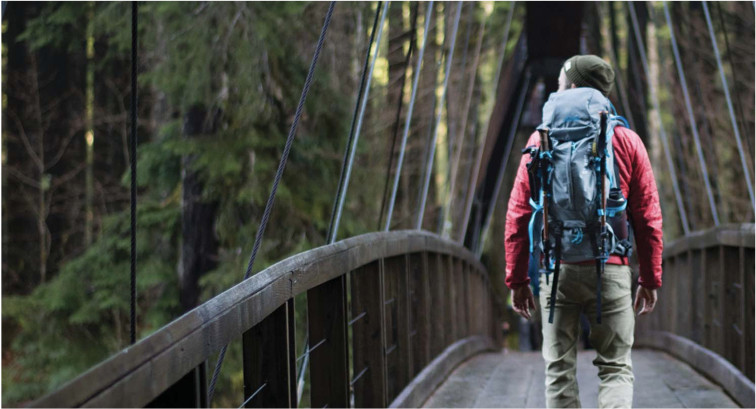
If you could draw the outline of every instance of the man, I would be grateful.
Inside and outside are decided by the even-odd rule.
[[[601,288],[601,323],[597,325],[597,284],[595,260],[561,264],[553,323],[543,322],[543,343],[542,352],[546,365],[546,400],[548,407],[580,407],[578,388],[576,377],[576,361],[579,317],[582,311],[591,321],[590,341],[597,354],[593,364],[597,367],[600,380],[598,407],[632,407],[633,383],[634,379],[630,356],[633,339],[635,320],[633,309],[644,315],[653,311],[657,298],[656,288],[661,287],[662,221],[656,184],[646,150],[638,135],[631,130],[621,126],[615,126],[612,141],[615,162],[622,192],[628,201],[627,213],[633,229],[640,268],[639,285],[634,304],[631,298],[631,271],[626,258],[613,255],[606,261]],[[513,309],[527,319],[531,318],[530,309],[536,309],[528,275],[529,244],[528,225],[532,211],[529,201],[530,189],[526,165],[531,158],[523,154],[509,201],[505,236],[506,258],[506,284],[513,292]],[[592,87],[608,97],[614,80],[614,71],[610,65],[598,57],[590,55],[578,55],[567,60],[560,71],[558,92],[579,87]],[[540,277],[540,304],[545,310],[549,300],[553,281]],[[533,132],[526,146],[540,145],[538,132]]]

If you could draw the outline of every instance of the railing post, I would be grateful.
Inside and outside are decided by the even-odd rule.
[[[409,320],[407,303],[407,270],[406,257],[402,255],[384,260],[384,274],[385,286],[384,291],[385,297],[386,337],[387,341],[386,348],[387,377],[388,381],[387,386],[388,402],[392,401],[410,381]]]
[[[291,371],[291,360],[295,359],[293,355],[295,350],[294,345],[290,344],[290,336],[289,332],[293,330],[293,322],[289,320],[289,309],[293,309],[293,299],[289,300],[252,328],[244,333],[242,337],[243,353],[244,395],[245,407],[296,407],[296,402],[291,400],[292,394],[292,378],[296,376]]]
[[[464,263],[462,279],[460,288],[462,295],[462,301],[463,305],[465,326],[464,329],[464,336],[466,337],[470,336],[472,332],[471,330],[472,326],[471,322],[471,318],[474,313],[475,312],[470,310],[470,294],[469,290],[470,286],[470,277],[473,273],[473,267],[468,263]]]
[[[430,288],[428,270],[428,253],[423,252],[421,253],[415,253],[410,255],[410,279],[412,283],[413,293],[411,306],[412,324],[413,322],[411,337],[413,364],[412,376],[414,376],[422,370],[430,361],[430,342],[431,336],[430,327],[431,323],[430,316],[431,307],[430,298]]]
[[[351,295],[353,346],[354,373],[353,378],[350,382],[354,390],[354,407],[386,407],[386,367],[384,351],[384,343],[383,310],[382,261],[378,260],[351,272]]]
[[[743,332],[741,321],[742,286],[740,282],[741,271],[742,269],[741,248],[737,247],[726,246],[724,249],[724,260],[723,278],[725,289],[725,322],[723,322],[725,337],[725,357],[738,368],[744,370],[742,363],[743,339]]]
[[[402,267],[399,274],[399,302],[397,306],[399,313],[398,327],[399,343],[399,354],[403,379],[399,384],[401,385],[396,394],[398,395],[405,386],[411,381],[413,374],[413,366],[411,336],[412,327],[411,320],[411,287],[409,273],[409,255],[405,254],[402,258]]]
[[[754,311],[754,278],[756,267],[756,261],[753,248],[745,248],[745,263],[743,271],[744,277],[743,285],[744,291],[743,303],[745,328],[744,329],[745,339],[743,343],[745,348],[753,348],[755,342],[754,337],[755,330],[754,327]],[[746,350],[745,374],[749,379],[754,380],[754,371],[756,366],[754,350]]]
[[[348,360],[346,320],[346,288],[345,275],[340,276],[307,291],[309,342],[310,354],[311,406],[321,408],[325,406],[334,407],[349,407],[349,367]]]
[[[718,250],[719,257],[717,265],[716,288],[716,293],[718,312],[715,318],[716,320],[713,327],[716,335],[716,342],[714,351],[725,358],[727,354],[728,337],[726,331],[727,287],[725,273],[725,246],[719,245]]]
[[[464,289],[464,280],[466,268],[466,262],[457,258],[453,258],[454,262],[454,284],[456,300],[455,298],[457,328],[456,337],[457,340],[465,338],[467,328],[467,313],[464,302],[465,302]]]
[[[690,298],[690,305],[689,314],[691,321],[689,332],[690,339],[699,344],[703,344],[705,325],[705,317],[704,310],[706,307],[706,291],[703,285],[704,276],[703,266],[705,261],[702,249],[693,249],[688,252],[689,263],[690,261],[691,288],[689,294],[694,294]]]
[[[454,268],[453,257],[449,255],[444,255],[444,268],[445,272],[444,279],[446,297],[444,301],[447,312],[445,330],[446,340],[445,347],[447,347],[456,341],[456,337],[458,324],[457,319],[456,296],[457,290],[454,284]]]
[[[432,253],[428,255],[429,266],[428,271],[431,293],[431,303],[432,307],[429,314],[431,322],[431,333],[430,337],[431,343],[431,360],[440,354],[445,347],[444,327],[444,323],[446,312],[443,307],[444,297],[444,287],[443,282],[444,274],[441,259],[441,255],[437,253]]]

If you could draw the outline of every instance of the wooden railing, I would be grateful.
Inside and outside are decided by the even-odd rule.
[[[410,382],[436,358],[461,355],[448,354],[448,350],[470,340],[479,347],[464,349],[468,355],[500,344],[497,305],[485,268],[468,250],[453,242],[419,230],[367,234],[295,255],[264,270],[191,311],[134,345],[120,352],[34,404],[43,407],[87,406],[106,407],[178,406],[187,407],[207,406],[207,360],[229,342],[242,338],[243,354],[244,392],[239,391],[240,405],[245,401],[248,407],[297,407],[296,360],[295,333],[293,301],[295,296],[306,292],[307,301],[310,378],[310,406],[315,407],[387,407],[398,395],[407,396],[407,388],[417,387],[418,382]]]
[[[686,346],[689,340],[700,348],[707,357],[698,369],[706,371],[713,370],[710,366],[719,359],[714,354],[718,355],[731,364],[749,379],[753,391],[754,369],[754,250],[755,233],[753,224],[719,226],[713,229],[694,233],[665,245],[663,265],[663,282],[656,311],[651,315],[637,318],[636,339],[640,344],[665,348],[675,353],[675,349],[691,349]],[[677,354],[683,359],[699,359],[694,357],[684,356],[692,354],[693,350]],[[746,396],[753,400],[753,392],[746,392]],[[728,374],[725,378],[732,378],[734,374]],[[731,382],[722,378],[723,383]]]

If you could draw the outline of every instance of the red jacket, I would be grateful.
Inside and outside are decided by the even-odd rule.
[[[652,289],[661,287],[663,242],[662,235],[662,216],[656,184],[647,152],[639,136],[631,130],[617,125],[614,131],[613,144],[615,158],[620,174],[622,192],[628,200],[628,210],[635,236],[635,251],[640,264],[640,285],[646,288]],[[528,270],[529,248],[528,225],[532,212],[529,202],[530,190],[526,166],[530,159],[529,155],[523,155],[519,165],[513,188],[510,196],[506,218],[505,237],[506,265],[506,284],[511,290],[529,284]],[[534,132],[530,137],[526,146],[540,145],[538,133]],[[618,256],[611,256],[607,262],[611,264],[627,264],[625,260]]]

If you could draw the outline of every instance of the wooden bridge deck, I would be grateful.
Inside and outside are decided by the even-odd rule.
[[[425,403],[424,407],[485,407],[500,408],[511,407],[540,408],[545,407],[544,386],[544,365],[540,352],[514,352],[506,351],[498,353],[488,353],[476,355],[456,368],[444,382]],[[665,353],[646,349],[635,349],[632,355],[635,376],[634,407],[676,408],[681,407],[739,407],[718,385],[708,380],[689,366]],[[598,381],[596,368],[591,364],[595,351],[579,351],[578,366],[578,379],[582,407],[597,407]]]

